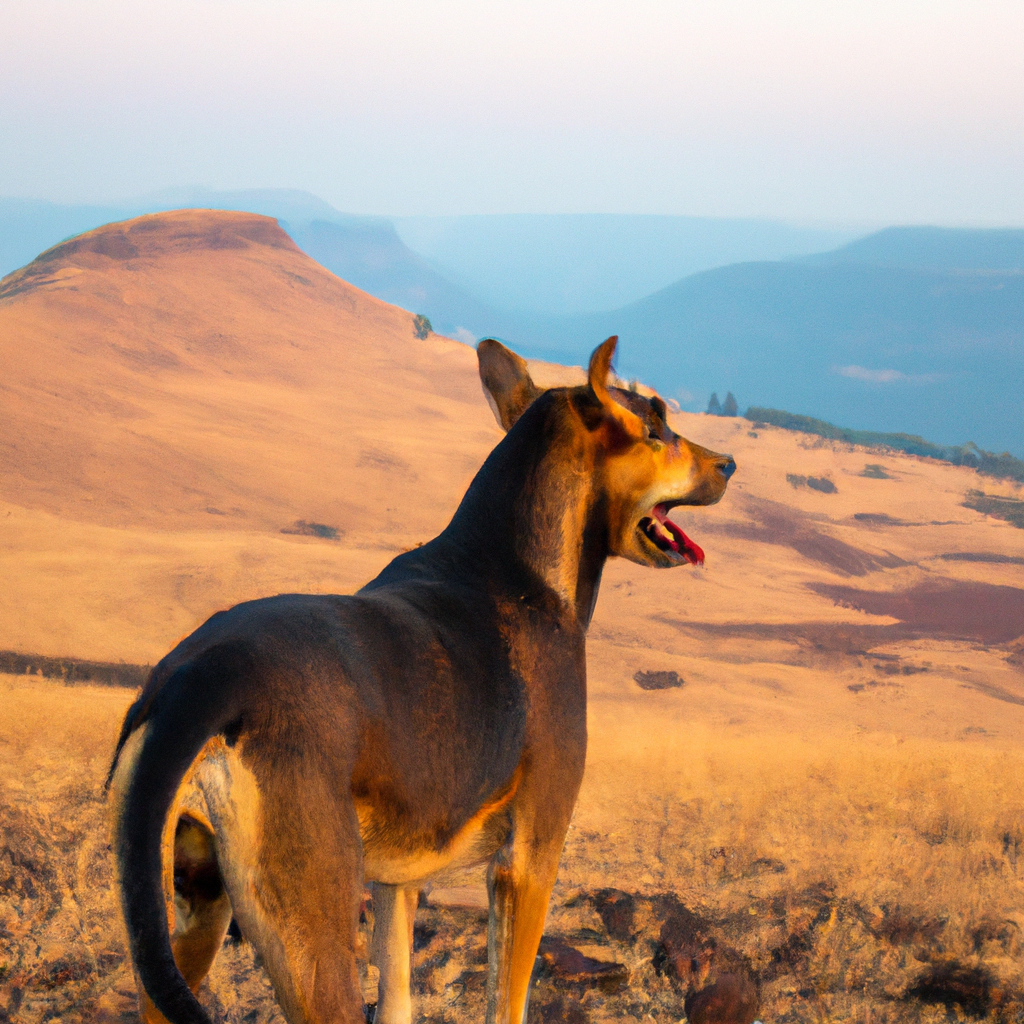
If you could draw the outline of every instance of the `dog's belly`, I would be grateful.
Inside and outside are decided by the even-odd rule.
[[[420,843],[403,844],[376,827],[372,819],[372,811],[358,808],[364,847],[364,876],[366,880],[398,885],[420,882],[442,871],[484,863],[488,861],[507,839],[511,826],[507,809],[503,807],[496,810],[486,808],[479,812],[445,844],[439,848]]]
[[[404,832],[401,820],[392,819],[369,802],[355,801],[364,851],[364,876],[368,880],[391,884],[409,884],[426,879],[440,871],[474,865],[488,861],[506,841],[511,830],[511,804],[521,781],[518,768],[507,784],[479,807],[471,817],[442,843],[431,842],[420,836],[413,836]]]

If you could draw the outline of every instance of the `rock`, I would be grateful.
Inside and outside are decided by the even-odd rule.
[[[635,672],[634,680],[643,690],[657,690],[684,686],[684,680],[674,671],[642,671]]]
[[[682,905],[677,905],[663,923],[652,962],[656,972],[667,976],[680,985],[687,988],[701,983],[707,977],[717,944],[712,934],[708,923]]]
[[[623,964],[598,960],[587,956],[560,939],[546,936],[541,942],[540,954],[543,964],[543,973],[554,981],[581,988],[595,987],[608,994],[615,994],[628,984],[629,976],[628,968]]]
[[[606,888],[593,893],[593,900],[595,908],[602,921],[609,936],[614,939],[622,941],[628,940],[633,936],[636,905],[635,898],[630,894],[614,888]]]
[[[713,984],[688,995],[685,1001],[685,1008],[689,1024],[754,1024],[760,1007],[760,998],[756,984],[745,973],[721,975]]]

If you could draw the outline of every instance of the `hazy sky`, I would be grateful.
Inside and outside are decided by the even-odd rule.
[[[346,211],[397,214],[612,212],[774,217],[823,221],[1024,224],[1024,3],[977,0],[736,0],[603,2],[464,0],[333,2],[326,0],[163,0],[0,0],[0,195],[71,201],[115,200],[175,185],[305,188]]]

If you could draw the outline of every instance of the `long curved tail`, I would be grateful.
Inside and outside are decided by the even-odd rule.
[[[133,766],[114,830],[115,853],[119,870],[122,904],[133,962],[143,988],[160,1012],[173,1024],[211,1024],[207,1016],[176,965],[172,951],[163,884],[162,843],[166,819],[185,774],[208,740],[238,718],[238,685],[250,660],[238,648],[212,648],[175,670],[142,707],[142,699],[127,717],[118,750],[133,731],[146,724],[147,728],[140,752]]]

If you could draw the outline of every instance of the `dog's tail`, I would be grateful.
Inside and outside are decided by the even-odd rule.
[[[135,730],[146,724],[141,750],[131,767],[115,826],[114,839],[123,908],[132,958],[140,983],[159,1011],[173,1024],[211,1024],[207,1016],[176,965],[171,946],[163,882],[162,843],[166,819],[185,774],[208,740],[239,720],[238,700],[239,686],[249,659],[235,647],[214,647],[176,669],[144,704],[141,698],[127,715],[117,753]]]

